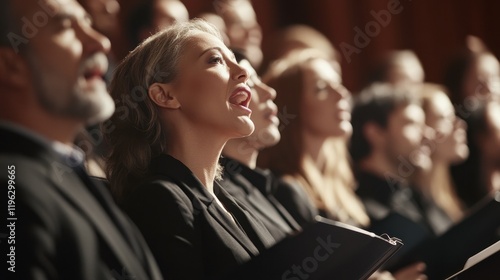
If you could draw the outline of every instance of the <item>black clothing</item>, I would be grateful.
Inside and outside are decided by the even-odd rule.
[[[259,189],[265,190],[270,187],[271,178],[251,169],[237,161],[227,157],[224,157],[219,161],[224,168],[223,179],[220,183],[223,188],[240,204],[251,210],[262,222],[277,241],[282,239],[297,230],[299,226],[293,219],[283,206],[276,200],[272,201],[267,198],[274,199],[269,195],[266,197]]]
[[[10,274],[8,279],[84,279],[88,280],[105,279],[133,276],[139,279],[162,279],[152,255],[139,232],[114,203],[106,188],[100,184],[90,181],[84,170],[69,159],[63,157],[50,147],[50,143],[44,143],[26,135],[0,127],[0,165],[6,167],[11,166],[15,176],[13,180],[5,170],[0,176],[2,186],[12,185],[15,204],[11,217],[15,217],[15,244],[0,243],[4,257],[3,247],[15,246],[15,273]],[[3,272],[8,270],[4,267]]]
[[[237,268],[241,264],[256,256],[261,252],[275,243],[274,239],[258,219],[254,217],[250,211],[237,204],[225,190],[215,183],[214,192],[226,209],[231,213],[232,217],[218,205],[214,197],[207,189],[183,163],[168,155],[161,155],[152,160],[149,170],[151,174],[137,190],[125,200],[124,208],[140,229],[153,252],[164,276],[170,279],[214,279]]]
[[[452,225],[452,220],[434,203],[428,199],[425,199],[420,192],[416,191],[416,188],[410,186],[406,183],[389,177],[382,178],[372,173],[364,171],[357,171],[355,174],[358,185],[356,192],[363,202],[365,206],[366,210],[372,221],[372,224],[388,215],[392,211],[397,213],[420,225],[436,235],[441,234]]]

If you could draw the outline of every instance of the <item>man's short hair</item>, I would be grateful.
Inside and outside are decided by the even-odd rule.
[[[151,27],[153,23],[154,9],[154,0],[143,0],[145,1],[140,1],[140,3],[131,13],[126,20],[126,25],[127,35],[133,48],[137,46],[142,42],[141,35],[141,30]]]
[[[420,101],[415,87],[407,86],[395,86],[385,83],[375,83],[365,89],[355,97],[352,113],[352,119],[353,133],[350,142],[350,152],[354,162],[358,162],[371,154],[372,150],[370,143],[363,132],[364,126],[368,123],[374,123],[382,128],[386,128],[390,117],[394,111],[402,106],[407,106],[411,104],[419,104]]]

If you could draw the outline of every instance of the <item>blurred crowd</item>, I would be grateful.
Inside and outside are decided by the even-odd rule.
[[[450,58],[441,84],[427,82],[424,68],[417,54],[410,49],[388,50],[371,72],[361,91],[353,93],[343,85],[342,57],[329,38],[311,26],[300,24],[286,26],[275,36],[272,53],[263,52],[261,45],[265,32],[260,26],[251,0],[218,0],[213,9],[193,15],[180,0],[119,1],[115,0],[77,0],[92,20],[92,28],[107,38],[99,53],[106,54],[109,65],[102,75],[115,105],[114,113],[105,113],[69,139],[85,153],[84,165],[91,180],[106,185],[115,201],[98,199],[103,206],[116,203],[120,208],[106,209],[107,214],[123,210],[139,229],[158,265],[146,274],[153,280],[161,273],[165,279],[211,279],[228,272],[276,243],[313,223],[317,215],[369,230],[386,232],[403,240],[415,237],[401,236],[383,223],[395,212],[414,226],[416,238],[438,237],[463,220],[500,191],[500,62],[479,37],[467,36],[462,45],[450,51]],[[220,76],[198,63],[197,47],[213,46],[206,51],[215,53],[208,63],[226,65],[229,77],[244,84],[227,102],[252,111],[248,118],[243,113],[231,123],[223,108],[212,105]],[[427,279],[426,263],[417,261],[394,269],[377,271],[371,279]],[[28,124],[11,109],[17,101],[3,95],[5,100],[0,126],[7,130],[15,123]],[[43,75],[32,84],[58,83],[50,69],[38,68]],[[57,131],[33,126],[23,125],[43,135],[59,135]],[[18,85],[14,82],[2,84],[2,92],[14,92]],[[57,275],[58,267],[45,268],[47,275]],[[149,250],[133,253],[148,260]],[[485,243],[496,241],[499,237],[496,230]],[[11,56],[5,56],[0,67],[5,68]],[[143,240],[140,236],[131,247],[136,249]],[[37,52],[27,52],[26,57],[35,57]],[[251,93],[251,100],[246,97],[247,86]]]
[[[349,101],[344,110],[357,109],[358,104],[352,100],[353,96],[361,100],[364,94],[372,95],[383,83],[385,88],[393,87],[414,97],[424,114],[412,135],[401,135],[402,139],[390,137],[385,141],[393,141],[383,145],[382,151],[394,157],[393,164],[407,164],[408,171],[378,165],[382,175],[390,173],[397,178],[411,181],[425,197],[432,199],[454,220],[459,219],[465,211],[493,190],[500,190],[500,146],[498,136],[498,105],[500,93],[500,70],[499,61],[478,36],[469,36],[463,39],[463,44],[450,52],[450,58],[442,84],[426,83],[423,65],[413,50],[389,50],[373,68],[363,91],[351,93],[343,87],[345,98]],[[281,87],[274,84],[274,78],[280,75],[294,64],[298,67],[312,58],[299,58],[303,53],[299,50],[313,49],[331,65],[338,76],[336,83],[342,86],[341,55],[327,37],[312,27],[302,24],[287,26],[275,38],[274,51],[265,55],[261,49],[263,31],[258,22],[251,1],[217,1],[217,5],[211,10],[198,15],[191,15],[181,1],[166,0],[156,1],[142,1],[132,4],[112,0],[102,1],[80,1],[93,18],[95,28],[113,41],[109,59],[117,63],[131,50],[150,35],[177,22],[184,22],[196,17],[204,19],[215,26],[222,34],[224,43],[231,49],[242,53],[268,84],[277,90],[287,100],[277,106],[280,111],[288,105],[290,90],[305,85],[292,83],[302,79],[298,76]],[[343,137],[346,145],[350,146],[351,154],[344,152],[344,144],[337,144],[328,153],[338,150],[341,156],[332,155],[325,157],[338,162],[346,156],[346,164],[337,163],[339,169],[351,167],[356,169],[363,165],[358,159],[358,153],[365,153],[359,160],[369,155],[369,151],[363,152],[364,147],[357,148],[358,141],[365,141],[365,145],[371,144],[372,139],[358,140],[358,135],[363,134],[364,128],[353,121],[354,131],[347,131]],[[311,122],[328,126],[334,125],[327,115]],[[405,140],[414,142],[402,150],[393,150]],[[384,129],[388,119],[392,117],[390,111],[378,124]],[[272,64],[266,69],[261,68],[264,55]],[[351,189],[356,189],[354,177],[346,180]],[[281,124],[282,134],[287,134],[287,122]],[[328,82],[316,81],[318,87],[328,87]],[[367,114],[365,122],[371,122],[374,116]],[[314,188],[315,195],[320,195],[324,190]],[[272,167],[266,160],[261,160],[264,167]],[[395,103],[394,110],[401,105]],[[409,118],[417,118],[410,114]]]

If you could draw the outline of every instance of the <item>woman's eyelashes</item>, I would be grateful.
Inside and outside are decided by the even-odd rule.
[[[76,20],[75,18],[70,15],[62,14],[60,15],[56,15],[54,20],[56,28],[57,28],[62,31],[72,29]]]
[[[315,88],[316,93],[320,94],[321,93],[327,92],[327,88],[328,86],[327,82],[322,80],[318,80],[316,83]]]
[[[223,58],[221,58],[223,57],[219,55],[215,55],[210,57],[209,62],[211,64],[225,64],[225,62]]]

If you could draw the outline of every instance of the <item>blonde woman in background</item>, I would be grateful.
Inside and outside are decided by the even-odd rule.
[[[307,194],[310,202],[322,216],[360,227],[368,227],[370,221],[362,203],[355,193],[355,183],[349,160],[346,142],[352,131],[350,120],[350,92],[343,86],[339,63],[328,58],[320,51],[312,49],[305,49],[292,52],[285,57],[273,63],[263,78],[263,82],[276,89],[278,94],[275,100],[279,111],[289,117],[282,123],[282,140],[276,145],[260,152],[258,162],[260,166],[269,168],[289,184],[282,185],[276,196],[290,213],[300,213],[292,208],[307,207],[289,200],[301,191]],[[370,279],[427,279],[422,273],[424,264],[418,263],[404,268],[392,275],[387,272],[377,272]],[[300,221],[305,217],[293,217]]]
[[[351,131],[349,105],[350,93],[342,84],[338,62],[327,59],[322,53],[312,49],[308,49],[290,53],[287,57],[274,63],[263,78],[266,83],[276,88],[278,93],[276,103],[280,111],[286,110],[286,113],[295,117],[284,123],[282,133],[283,140],[273,147],[263,150],[259,156],[259,163],[264,167],[271,169],[292,185],[299,185],[307,192],[311,201],[325,217],[366,227],[370,222],[360,201],[356,196],[353,189],[354,183],[353,178],[346,155],[344,138],[348,137]],[[280,198],[286,200],[285,195]]]

